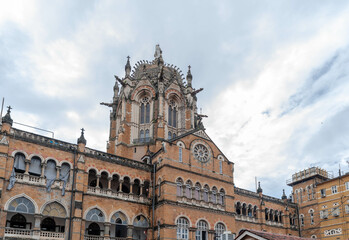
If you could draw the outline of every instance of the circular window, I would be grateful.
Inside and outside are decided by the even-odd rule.
[[[205,163],[209,161],[209,151],[206,146],[205,146],[201,144],[197,144],[197,146],[196,144],[193,151],[194,153],[194,157],[201,162]]]

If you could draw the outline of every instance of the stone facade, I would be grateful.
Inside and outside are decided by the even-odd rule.
[[[288,182],[289,185],[293,187],[293,196],[294,202],[298,204],[299,208],[299,213],[300,225],[302,236],[323,239],[331,239],[335,240],[339,239],[343,240],[349,238],[348,226],[349,214],[349,174],[341,175],[335,178],[331,174],[324,170],[316,167],[313,167],[294,174]]]
[[[112,109],[110,116],[110,132],[106,153],[89,148],[83,131],[76,144],[68,143],[12,128],[10,109],[2,121],[0,136],[0,238],[11,239],[126,239],[217,239],[225,230],[237,234],[242,229],[246,228],[283,234],[298,235],[297,206],[284,196],[280,199],[263,195],[260,187],[254,192],[239,188],[234,185],[234,163],[228,160],[206,133],[202,121],[203,115],[197,113],[197,95],[202,89],[195,90],[192,86],[192,75],[189,68],[185,79],[177,67],[164,62],[161,49],[157,46],[154,61],[138,61],[132,72],[129,58],[125,67],[125,76],[121,79],[116,76],[112,103],[101,103]]]

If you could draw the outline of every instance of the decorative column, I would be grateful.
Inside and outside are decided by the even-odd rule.
[[[127,239],[131,240],[132,238],[133,240],[133,227],[134,229],[133,225],[128,225],[127,228]]]
[[[112,177],[108,177],[108,189],[106,189],[110,191],[111,189],[111,185]]]
[[[108,223],[104,223],[104,236],[105,238],[109,238],[110,234],[110,225],[112,224]]]
[[[140,184],[140,196],[144,196],[145,195],[144,190],[144,184]]]
[[[61,166],[56,166],[56,180],[59,180],[60,172]]]
[[[29,159],[25,159],[25,173],[24,174],[28,175],[29,171],[30,161]]]
[[[34,221],[33,236],[34,236],[38,237],[33,239],[39,239],[40,235],[40,230],[41,220],[42,216],[37,214],[35,214],[34,217]]]
[[[133,194],[133,188],[134,182],[130,182],[130,194]]]
[[[44,176],[44,174],[46,167],[46,163],[42,163],[41,166],[41,178],[45,177]]]
[[[99,184],[101,175],[99,174],[96,175],[97,179],[96,184],[96,188],[99,188]]]
[[[119,180],[119,192],[122,192],[122,186],[123,180]]]

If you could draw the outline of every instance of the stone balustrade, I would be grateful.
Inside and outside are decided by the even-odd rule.
[[[90,187],[90,185],[87,189],[87,193],[95,195],[109,197],[117,199],[121,199],[129,201],[138,202],[138,203],[141,202],[146,204],[150,204],[150,199],[143,195],[136,195],[131,193],[117,192],[111,190],[98,188],[99,187]]]
[[[46,239],[59,240],[64,240],[65,236],[65,233],[55,232],[39,231],[37,230],[27,229],[9,228],[5,228],[5,238],[24,239],[43,239],[48,240]]]
[[[21,183],[26,183],[35,185],[46,186],[46,178],[42,177],[25,174],[20,173],[16,173],[16,182]],[[55,180],[54,185],[53,183],[52,188],[57,188],[62,189],[63,187],[63,181],[59,180]],[[68,190],[70,189],[70,184],[68,181],[65,189]]]
[[[183,203],[191,205],[193,205],[206,208],[210,208],[212,209],[224,211],[225,210],[224,205],[218,203],[206,202],[203,200],[198,200],[194,198],[188,198],[184,196],[177,196],[177,201]]]

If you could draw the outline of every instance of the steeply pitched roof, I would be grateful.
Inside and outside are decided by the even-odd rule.
[[[236,239],[238,240],[243,239],[246,235],[251,237],[255,237],[256,239],[267,240],[307,240],[312,238],[305,238],[294,236],[288,235],[284,235],[267,232],[254,230],[250,230],[246,229],[247,230],[243,230]]]

